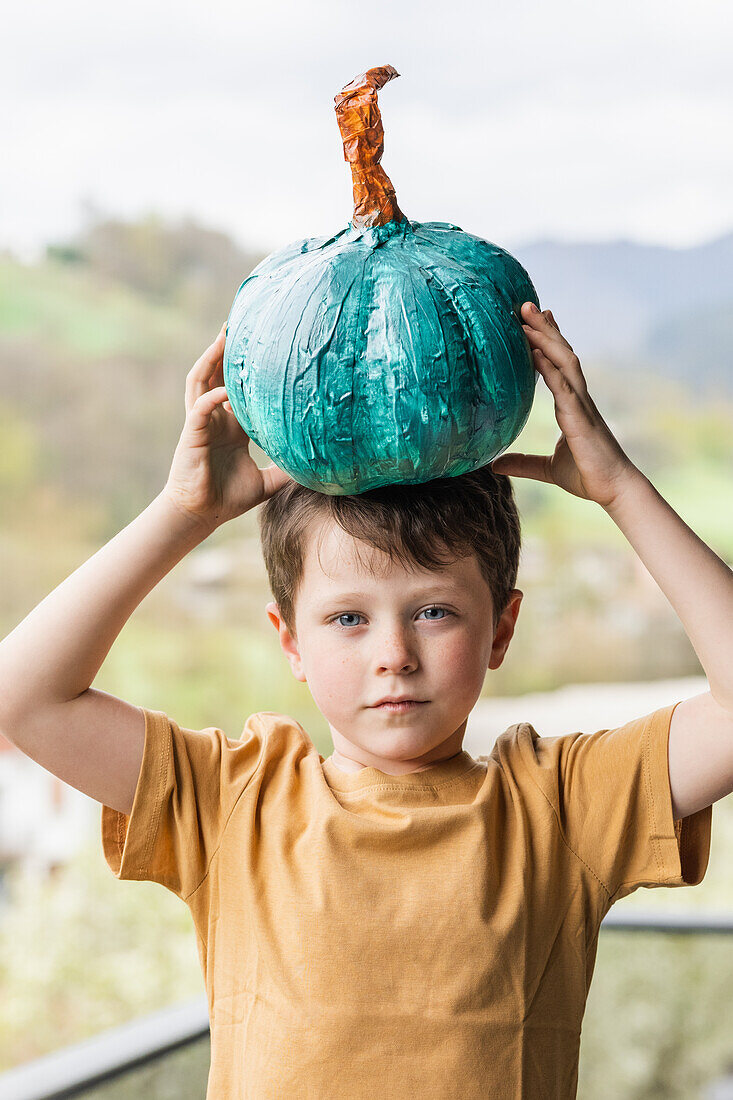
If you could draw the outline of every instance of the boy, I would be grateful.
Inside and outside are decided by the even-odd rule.
[[[551,316],[526,303],[521,314],[538,370],[553,395],[561,437],[552,456],[505,455],[481,471],[420,486],[391,486],[352,498],[330,498],[297,485],[273,464],[259,471],[221,385],[224,330],[186,377],[186,420],[165,488],[143,513],[60,585],[0,645],[0,728],[19,748],[61,778],[101,802],[104,855],[118,878],[156,880],[179,896],[192,911],[212,1022],[208,1098],[343,1097],[572,1098],[576,1092],[580,1029],[602,919],[614,901],[642,886],[697,884],[706,872],[713,802],[733,790],[733,574],[688,528],[623,452],[589,396],[579,362]],[[461,748],[468,714],[479,696],[486,670],[500,666],[513,633],[523,593],[515,586],[520,529],[509,481],[502,473],[538,478],[601,505],[619,526],[676,609],[709,679],[710,691],[610,730],[544,739],[521,721],[500,736],[491,754],[474,760]],[[334,755],[324,760],[294,720],[268,711],[251,715],[236,742],[215,728],[187,731],[161,712],[136,707],[89,687],[115,638],[139,602],[180,559],[220,524],[265,501],[259,520],[273,595],[267,610],[295,676],[308,684],[333,733]]]

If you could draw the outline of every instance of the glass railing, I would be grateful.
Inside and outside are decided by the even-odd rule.
[[[210,1053],[208,1007],[206,999],[203,995],[189,1002],[171,1007],[108,1030],[97,1036],[36,1059],[0,1076],[0,1100],[43,1100],[71,1097],[80,1097],[90,1100],[202,1100],[206,1092]]]
[[[609,913],[602,924],[595,969],[582,1030],[578,1100],[733,1100],[733,915],[629,911]],[[210,1053],[207,1001],[204,996],[115,1028],[0,1075],[0,1100],[54,1100],[75,1097],[91,1100],[203,1100],[206,1092]]]

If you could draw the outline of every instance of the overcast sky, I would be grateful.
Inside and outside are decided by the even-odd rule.
[[[733,6],[724,0],[605,0],[443,0],[364,0],[360,3],[331,0],[130,0],[114,5],[96,0],[25,0],[5,7],[0,44],[0,87],[3,99],[0,246],[30,258],[45,241],[62,239],[83,224],[84,202],[123,218],[154,211],[169,219],[189,215],[250,245],[267,249],[346,227],[352,213],[351,184],[333,108],[333,96],[354,76],[375,65],[392,64],[401,75],[379,93],[386,137],[383,165],[395,186],[400,207],[413,221],[446,220],[506,247],[540,238],[575,240],[631,239],[684,247],[733,230]]]

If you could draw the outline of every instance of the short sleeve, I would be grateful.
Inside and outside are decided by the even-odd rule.
[[[609,905],[640,887],[696,885],[702,881],[707,868],[711,837],[712,805],[676,822],[673,817],[668,761],[669,730],[675,703],[613,729],[604,729],[591,734],[576,733],[555,738],[540,738],[530,725],[531,735],[523,740],[525,760],[548,800],[552,803],[567,845],[598,879],[609,895]]]
[[[130,816],[103,805],[101,821],[103,855],[117,878],[159,882],[185,901],[202,883],[233,808],[257,770],[263,747],[259,724],[250,716],[239,741],[229,740],[221,730],[211,727],[196,731],[181,727],[163,712],[142,708],[145,720],[145,738],[142,762]]]

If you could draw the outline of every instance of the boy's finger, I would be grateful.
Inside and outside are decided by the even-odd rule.
[[[540,349],[534,348],[533,353],[534,364],[553,396],[557,410],[570,414],[576,414],[579,409],[592,421],[593,417],[593,404],[588,393],[582,373],[580,383],[573,383],[568,376],[568,372],[560,370]]]
[[[513,452],[506,453],[493,461],[490,467],[497,473],[505,474],[509,476],[529,478],[551,484],[552,479],[549,473],[549,467],[551,456]]]
[[[534,350],[539,349],[545,357],[552,365],[565,375],[575,388],[582,391],[586,386],[579,360],[568,343],[561,338],[548,322],[545,322],[544,331],[527,325],[522,326]]]
[[[194,402],[187,416],[191,427],[196,431],[204,429],[208,426],[211,415],[216,407],[224,402],[227,398],[226,388],[222,386],[202,393]]]
[[[563,335],[550,310],[540,311],[534,307],[534,303],[529,302],[523,304],[522,311],[524,322],[539,331],[548,331],[556,333],[560,340],[570,348],[570,345]]]
[[[223,354],[225,345],[226,321],[216,339],[204,352],[199,358],[189,372],[186,379],[185,396],[185,406],[187,413],[199,396],[207,391],[209,383],[214,376],[223,366]]]
[[[226,323],[219,332],[216,338],[206,349],[200,357],[196,364],[207,362],[214,362],[218,359],[222,358],[225,344]]]
[[[224,346],[223,339],[217,339],[200,357],[196,362],[189,373],[187,377],[205,381],[209,379],[217,365],[223,360],[223,354]]]

